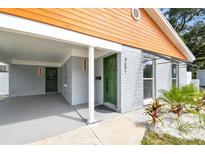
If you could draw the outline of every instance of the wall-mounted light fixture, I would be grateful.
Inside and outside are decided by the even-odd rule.
[[[126,75],[127,72],[127,58],[125,56],[124,61],[124,71]]]
[[[43,74],[43,69],[44,68],[40,67],[38,69],[38,76],[42,76]]]

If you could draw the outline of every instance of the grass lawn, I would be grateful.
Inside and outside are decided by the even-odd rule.
[[[183,139],[174,137],[168,134],[162,134],[158,135],[158,134],[152,131],[146,131],[142,141],[141,142],[142,145],[205,145],[205,141],[196,139],[189,140],[187,139]]]

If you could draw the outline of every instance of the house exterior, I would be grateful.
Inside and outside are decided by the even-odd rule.
[[[99,104],[103,104],[119,112],[126,112],[137,109],[150,102],[151,99],[159,96],[162,89],[168,90],[174,84],[181,86],[187,84],[186,78],[187,72],[186,64],[195,60],[193,55],[158,9],[127,9],[121,8],[117,9],[0,9],[0,29],[2,36],[1,41],[12,40],[13,47],[8,48],[0,45],[1,55],[0,60],[5,63],[9,64],[9,96],[15,96],[36,95],[54,92],[58,92],[72,105],[88,103],[89,113],[88,121],[91,123],[95,121],[94,111],[94,107]],[[18,45],[24,41],[23,45]],[[35,44],[31,42],[38,42]]]
[[[205,86],[205,70],[203,69],[199,70],[197,70],[196,73],[196,78],[199,79],[200,82],[199,83],[200,86],[203,87]]]

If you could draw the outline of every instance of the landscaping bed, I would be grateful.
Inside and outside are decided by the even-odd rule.
[[[170,91],[162,91],[162,96],[157,99],[153,99],[153,103],[146,107],[143,118],[146,123],[147,131],[144,138],[142,142],[144,144],[201,144],[205,144],[205,92],[197,90],[193,85],[188,85],[179,88],[175,86],[173,86]],[[156,138],[156,143],[155,141]]]
[[[199,122],[199,118],[197,115],[191,114],[182,114],[181,117],[178,117],[172,113],[168,113],[164,115],[163,120],[163,124],[153,125],[148,124],[147,127],[147,129],[155,132],[161,134],[166,133],[178,138],[195,139],[199,139],[204,140],[205,138],[205,129],[201,123]]]

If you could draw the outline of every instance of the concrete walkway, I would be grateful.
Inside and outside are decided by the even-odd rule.
[[[127,114],[121,115],[114,118],[97,123],[80,128],[63,134],[59,135],[35,142],[32,144],[51,144],[49,145],[56,144],[76,144],[97,145],[101,144],[110,145],[127,145],[125,144],[133,145],[140,144],[143,137],[144,136],[145,128],[143,124],[136,123],[136,119],[133,117],[134,115],[133,113],[129,113]]]

